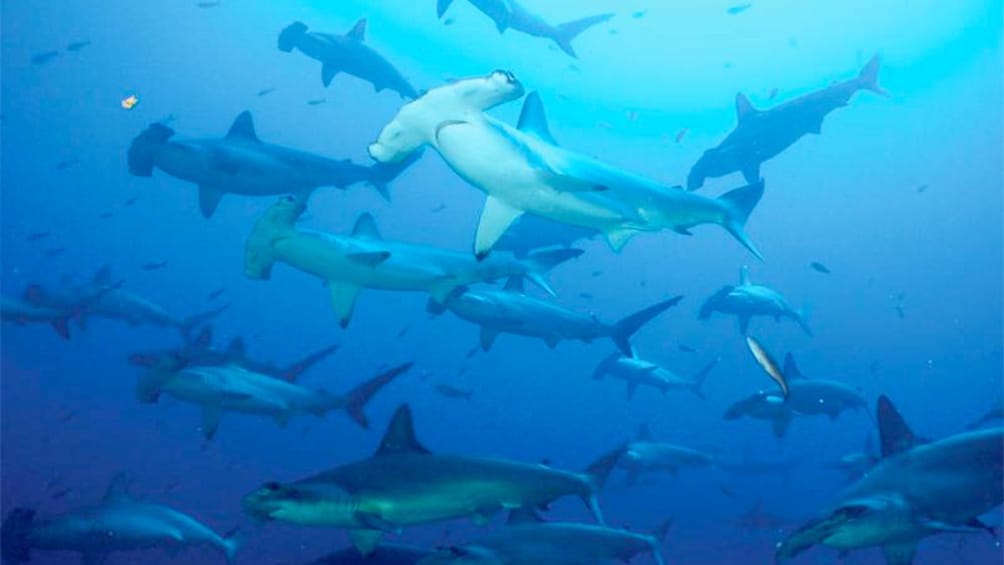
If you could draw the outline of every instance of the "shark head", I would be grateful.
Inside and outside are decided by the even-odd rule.
[[[258,521],[268,521],[273,520],[308,525],[329,525],[333,523],[348,525],[353,523],[355,510],[351,494],[330,483],[296,483],[284,484],[276,482],[269,482],[244,497],[242,503],[245,513]]]
[[[909,507],[902,497],[890,494],[846,500],[826,515],[803,526],[777,546],[776,555],[779,560],[792,558],[814,545],[820,544],[837,549],[847,549],[887,544],[893,541],[909,541],[919,538]]]
[[[306,206],[305,199],[290,195],[281,198],[267,210],[264,214],[255,224],[245,243],[245,276],[256,279],[268,279],[275,260],[273,246],[275,242],[292,233],[295,223],[305,210]]]

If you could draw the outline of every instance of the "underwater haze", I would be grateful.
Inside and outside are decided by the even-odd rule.
[[[3,316],[0,344],[0,487],[4,563],[569,563],[718,563],[1000,564],[1004,380],[1004,88],[1001,1],[871,0],[529,0],[147,1],[13,0],[3,2],[0,227]],[[396,561],[379,553],[400,544],[419,549]]]

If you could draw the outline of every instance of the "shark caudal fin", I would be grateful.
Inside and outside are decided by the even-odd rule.
[[[764,182],[761,180],[757,182],[731,191],[718,198],[725,210],[725,215],[722,226],[730,233],[747,249],[762,261],[763,257],[746,233],[745,225],[751,213],[762,197],[764,192]]]
[[[883,88],[878,83],[878,76],[881,65],[881,58],[876,54],[866,64],[860,72],[857,78],[859,88],[866,89],[884,96],[890,96],[890,93]]]
[[[610,337],[626,356],[633,357],[635,352],[629,341],[632,335],[648,322],[669,308],[676,305],[682,300],[683,296],[677,296],[648,307],[624,318],[614,325]]]
[[[291,52],[298,44],[300,40],[308,30],[308,26],[298,21],[297,21],[284,28],[280,33],[278,39],[278,50],[285,52]]]
[[[4,565],[12,565],[30,561],[30,535],[34,524],[35,510],[20,507],[12,509],[0,527],[0,554]]]
[[[808,319],[810,310],[808,306],[804,306],[804,307],[795,312],[793,317],[796,322],[807,335],[812,336],[814,335],[808,324]]]
[[[413,164],[421,158],[423,151],[419,150],[408,155],[403,159],[399,161],[386,163],[378,162],[370,166],[368,183],[387,201],[390,202],[389,183],[394,180]]]
[[[189,339],[194,329],[199,327],[218,316],[229,308],[231,304],[225,304],[219,307],[203,312],[192,315],[182,320],[179,329],[185,342],[192,341]],[[194,343],[201,343],[201,340],[197,338]]]
[[[128,169],[132,175],[144,177],[152,176],[153,171],[156,161],[156,156],[161,146],[175,134],[174,130],[158,122],[152,124],[135,138],[130,145],[127,154]]]
[[[245,276],[252,279],[265,280],[270,278],[272,268],[276,259],[273,247],[274,241],[293,233],[295,223],[305,210],[306,206],[302,199],[288,195],[281,198],[267,210],[263,216],[256,221],[245,243],[245,261],[244,266]]]
[[[527,265],[526,278],[548,294],[554,298],[557,294],[547,281],[544,275],[558,265],[569,260],[577,258],[583,254],[584,250],[573,248],[563,249],[535,252],[529,255],[523,260]]]
[[[615,351],[602,360],[596,367],[593,372],[592,377],[595,380],[600,380],[609,372],[616,361],[622,357],[622,353],[619,351]]]
[[[369,423],[364,411],[367,404],[376,394],[397,377],[412,368],[414,362],[407,362],[377,375],[353,389],[344,397],[342,406],[348,415],[361,427],[365,429],[369,429]]]
[[[228,565],[234,565],[236,561],[236,555],[240,547],[242,541],[238,532],[238,528],[234,528],[223,536],[221,541],[222,545],[221,549],[223,550]]]
[[[300,376],[309,369],[338,350],[339,345],[333,344],[310,354],[286,367],[281,370],[280,376],[285,380],[291,382],[297,381]]]
[[[598,503],[597,495],[607,480],[623,454],[626,447],[622,445],[602,455],[589,465],[585,471],[589,484],[589,491],[584,496],[584,500],[597,523],[604,525],[605,521]]]
[[[720,358],[715,358],[703,367],[689,379],[690,381],[690,390],[702,400],[706,398],[702,390],[703,385],[709,373],[716,367],[720,360]]]
[[[555,27],[556,32],[553,39],[562,51],[574,58],[578,58],[577,57],[571,42],[580,34],[589,28],[596,25],[607,21],[613,18],[614,14],[608,13],[588,17],[561,24]]]

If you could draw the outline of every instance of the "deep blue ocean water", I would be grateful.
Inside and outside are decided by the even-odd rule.
[[[102,265],[111,265],[115,280],[182,316],[230,303],[213,325],[218,346],[243,335],[254,355],[283,364],[333,342],[339,351],[304,375],[302,384],[343,392],[388,364],[414,360],[416,368],[379,394],[368,409],[372,430],[360,430],[342,414],[296,418],[284,429],[270,419],[227,414],[214,441],[203,441],[197,409],[167,398],[152,406],[134,400],[139,369],[126,363],[129,353],[178,345],[175,330],[94,319],[64,342],[47,325],[4,324],[2,336],[2,510],[28,506],[50,515],[94,503],[113,474],[128,471],[136,495],[184,510],[221,532],[241,526],[241,563],[300,563],[347,545],[343,530],[255,524],[241,513],[240,497],[269,479],[289,481],[373,453],[392,410],[405,401],[413,407],[419,436],[434,451],[502,457],[578,470],[647,423],[657,438],[714,452],[721,459],[798,460],[789,476],[746,476],[721,469],[685,469],[675,476],[655,475],[632,487],[616,472],[600,498],[609,522],[642,530],[674,517],[663,552],[668,563],[771,563],[776,542],[836,497],[845,482],[827,464],[860,448],[876,428],[866,412],[798,420],[780,441],[765,422],[722,420],[728,405],[771,384],[755,365],[732,318],[696,319],[701,302],[749,265],[753,279],[782,291],[796,306],[810,305],[811,338],[790,321],[754,320],[751,330],[779,356],[790,350],[806,373],[858,387],[872,408],[880,393],[891,397],[920,436],[951,436],[999,402],[1002,391],[1003,278],[1001,2],[994,2],[755,0],[747,10],[729,15],[730,0],[700,2],[525,0],[526,5],[556,23],[608,10],[617,16],[576,38],[577,60],[543,40],[496,27],[465,0],[456,0],[443,23],[430,0],[340,0],[334,3],[227,0],[206,8],[191,1],[7,1],[2,6],[2,291],[18,297],[29,284],[88,278]],[[644,357],[687,375],[720,356],[705,388],[706,399],[643,388],[628,402],[621,381],[590,379],[595,365],[613,350],[609,342],[565,342],[550,350],[542,341],[503,334],[490,352],[467,353],[478,345],[478,328],[449,314],[431,319],[424,294],[362,291],[350,327],[340,329],[319,280],[280,265],[269,282],[243,276],[244,239],[274,197],[226,196],[211,220],[201,216],[194,186],[158,171],[149,179],[130,175],[125,163],[129,142],[150,123],[172,117],[169,126],[187,137],[222,137],[240,111],[251,110],[261,140],[369,164],[366,148],[405,101],[345,73],[324,88],[318,62],[276,50],[276,34],[295,19],[338,35],[368,17],[367,41],[420,90],[505,68],[542,96],[553,135],[563,146],[671,185],[684,183],[690,166],[734,127],[736,91],[763,109],[853,77],[875,52],[881,55],[880,83],[890,97],[864,91],[826,118],[820,135],[808,135],[762,167],[767,190],[747,229],[766,259],[760,263],[717,226],[698,226],[690,238],[667,231],[639,235],[615,255],[599,237],[577,243],[586,253],[550,275],[561,304],[612,320],[671,295],[684,301],[641,330],[632,342]],[[470,251],[484,195],[457,176],[429,149],[392,186],[390,203],[365,186],[315,191],[302,225],[326,231],[347,232],[361,212],[373,213],[385,237]],[[922,541],[915,563],[1000,563],[1001,551],[987,535],[941,535]],[[464,521],[407,528],[397,540],[433,546],[476,538],[482,530]],[[158,550],[113,554],[107,563],[222,563],[217,552],[193,548],[175,559]],[[766,530],[744,527],[739,518],[758,501],[783,524]],[[549,518],[589,521],[579,501],[560,500]],[[716,195],[743,184],[739,173],[709,181],[700,194]],[[474,391],[470,401],[445,398],[434,389],[443,383]],[[836,551],[815,548],[797,563],[835,563]],[[76,554],[35,552],[33,563],[78,562]],[[882,563],[875,549],[852,553],[844,563]],[[521,105],[512,101],[491,114],[514,124]],[[32,56],[54,50],[60,54],[40,65]],[[129,111],[119,102],[132,94],[140,101]],[[92,42],[78,51],[64,50],[73,41]],[[809,268],[812,261],[828,266],[830,275]],[[984,521],[1001,524],[999,506]]]

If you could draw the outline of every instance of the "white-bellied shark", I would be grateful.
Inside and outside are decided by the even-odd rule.
[[[860,90],[865,89],[884,95],[888,94],[877,84],[880,59],[876,55],[866,65],[856,78],[836,83],[822,90],[811,93],[768,110],[757,110],[743,93],[737,94],[736,101],[737,127],[717,147],[707,150],[693,167],[688,175],[687,184],[688,189],[695,190],[701,187],[707,178],[723,176],[737,171],[742,173],[747,182],[754,182],[760,178],[760,166],[786,149],[806,134],[820,134],[823,119],[833,110],[846,106],[851,97]]]
[[[349,323],[358,294],[362,288],[387,290],[428,292],[434,301],[442,303],[459,286],[511,277],[526,277],[551,295],[555,294],[544,277],[545,273],[562,262],[581,255],[582,250],[572,249],[539,252],[524,259],[496,256],[479,262],[468,254],[424,245],[388,240],[381,236],[372,217],[367,213],[359,217],[351,234],[345,235],[295,229],[295,222],[305,209],[305,203],[292,196],[281,198],[256,223],[246,242],[245,259],[245,275],[254,279],[268,279],[275,261],[281,262],[325,281],[330,292],[333,306],[343,328]]]
[[[86,327],[88,320],[93,317],[124,321],[132,326],[145,325],[178,329],[185,338],[196,328],[214,318],[226,310],[230,305],[221,306],[183,318],[171,314],[165,308],[138,294],[112,282],[110,266],[105,265],[96,272],[90,281],[79,285],[67,285],[57,289],[34,284],[26,295],[26,300],[41,307],[76,311],[74,319],[82,329]]]
[[[550,39],[564,52],[575,59],[577,55],[571,41],[588,28],[610,20],[615,15],[611,13],[595,15],[556,25],[549,24],[540,16],[531,12],[515,0],[468,0],[474,7],[487,16],[494,22],[499,33],[503,33],[509,28],[532,36]],[[437,15],[442,18],[454,0],[437,0]]]
[[[813,335],[807,324],[807,316],[805,310],[796,310],[781,293],[769,287],[751,283],[748,268],[743,266],[740,273],[740,280],[737,286],[726,285],[706,300],[701,307],[698,318],[703,320],[709,318],[714,311],[737,316],[741,334],[747,335],[750,319],[755,316],[772,317],[776,319],[789,318],[796,322],[809,336]]]
[[[775,435],[780,438],[785,435],[790,424],[796,417],[805,416],[824,415],[835,421],[842,412],[850,410],[867,410],[866,402],[859,390],[838,381],[806,378],[798,368],[790,352],[785,357],[783,373],[788,385],[787,397],[778,392],[761,391],[735,403],[726,412],[724,418],[730,420],[746,417],[770,421]]]
[[[603,360],[594,370],[593,378],[598,380],[608,374],[626,382],[627,388],[627,397],[630,401],[639,386],[648,386],[658,389],[664,394],[671,390],[686,390],[690,391],[701,399],[705,398],[701,388],[708,374],[717,364],[719,359],[714,359],[689,378],[682,377],[670,370],[649,361],[615,352]]]
[[[300,22],[295,22],[283,29],[279,36],[278,49],[284,52],[290,52],[295,49],[322,64],[321,79],[326,88],[338,73],[343,72],[371,83],[377,92],[387,89],[393,90],[404,98],[413,99],[417,97],[417,92],[391,63],[381,55],[364,43],[365,39],[367,19],[359,19],[348,33],[340,35],[308,31],[308,26]]]
[[[512,511],[506,526],[498,531],[471,542],[442,548],[434,554],[419,561],[417,565],[529,565],[537,563],[552,565],[580,565],[604,563],[617,561],[627,563],[637,555],[650,554],[657,565],[663,565],[660,547],[672,522],[667,520],[651,535],[598,525],[567,522],[545,522],[532,508]]]
[[[281,426],[285,426],[290,418],[303,414],[311,414],[322,417],[332,410],[344,410],[349,417],[361,427],[368,428],[368,422],[364,410],[367,403],[384,387],[411,367],[413,363],[405,363],[382,373],[360,384],[344,395],[336,395],[321,389],[315,390],[271,376],[253,372],[235,365],[186,366],[179,361],[164,360],[141,376],[137,384],[136,397],[140,402],[155,403],[162,393],[202,408],[202,433],[208,439],[214,438],[223,412],[234,412],[272,417]]]
[[[580,496],[588,506],[598,522],[603,522],[596,495],[616,462],[620,450],[602,456],[583,473],[563,471],[543,465],[488,458],[434,454],[420,444],[415,435],[410,407],[403,405],[395,413],[376,453],[370,458],[340,466],[291,483],[270,482],[246,496],[243,503],[246,512],[254,518],[305,525],[349,528],[354,545],[364,554],[371,553],[383,532],[396,532],[403,527],[467,517],[484,524],[491,515],[506,509],[542,507],[564,496]]]
[[[29,562],[32,550],[56,550],[81,552],[83,565],[102,565],[111,552],[163,548],[173,555],[185,547],[198,546],[210,546],[223,552],[227,562],[233,565],[239,542],[234,538],[221,536],[193,518],[167,506],[139,501],[128,494],[124,475],[118,475],[112,480],[101,503],[92,507],[79,509],[45,520],[36,519],[36,510],[15,507],[8,515],[2,524],[2,557],[5,565]]]
[[[678,445],[653,440],[647,425],[642,425],[635,439],[627,444],[618,462],[618,467],[628,472],[628,483],[633,485],[641,474],[658,472],[671,474],[675,476],[680,469],[686,467],[712,467],[715,463],[715,457],[711,454]]]
[[[134,139],[128,151],[129,170],[135,176],[150,177],[156,167],[172,176],[198,185],[200,212],[207,218],[212,216],[224,194],[231,193],[249,196],[266,196],[290,193],[305,197],[318,187],[331,186],[343,189],[358,183],[367,183],[388,199],[387,185],[415,160],[405,160],[394,165],[376,164],[365,166],[346,160],[337,160],[260,141],[256,134],[250,112],[246,111],[237,116],[225,138],[171,139],[176,132],[161,123],[154,123]]]
[[[779,561],[794,557],[814,545],[824,545],[844,552],[869,547],[882,547],[889,565],[910,565],[921,539],[940,533],[994,532],[978,519],[981,515],[1001,505],[1004,492],[1004,427],[964,433],[933,442],[919,440],[888,399],[883,395],[878,402],[877,417],[882,448],[882,460],[841,494],[836,502],[818,518],[804,525],[777,545],[776,557]]]
[[[488,351],[500,333],[507,333],[542,339],[552,349],[562,340],[576,340],[589,343],[596,339],[610,338],[625,355],[634,355],[629,338],[643,326],[658,315],[683,300],[681,295],[643,309],[612,324],[601,321],[595,315],[572,311],[557,303],[530,296],[524,293],[521,279],[513,277],[503,289],[458,287],[442,304],[429,302],[429,313],[439,314],[448,309],[460,318],[480,326],[480,343],[483,350]]]
[[[369,147],[369,154],[380,163],[396,163],[409,157],[424,145],[431,145],[463,180],[487,194],[473,248],[477,257],[485,257],[510,225],[527,212],[555,221],[602,232],[613,250],[620,250],[632,236],[645,231],[671,230],[688,235],[693,226],[710,223],[722,226],[755,255],[761,257],[746,234],[744,225],[763,193],[762,181],[732,191],[716,199],[707,198],[642,177],[559,147],[551,136],[538,94],[528,94],[516,129],[485,114],[486,110],[521,97],[525,89],[509,71],[495,71],[487,76],[461,80],[432,89],[403,107]]]

